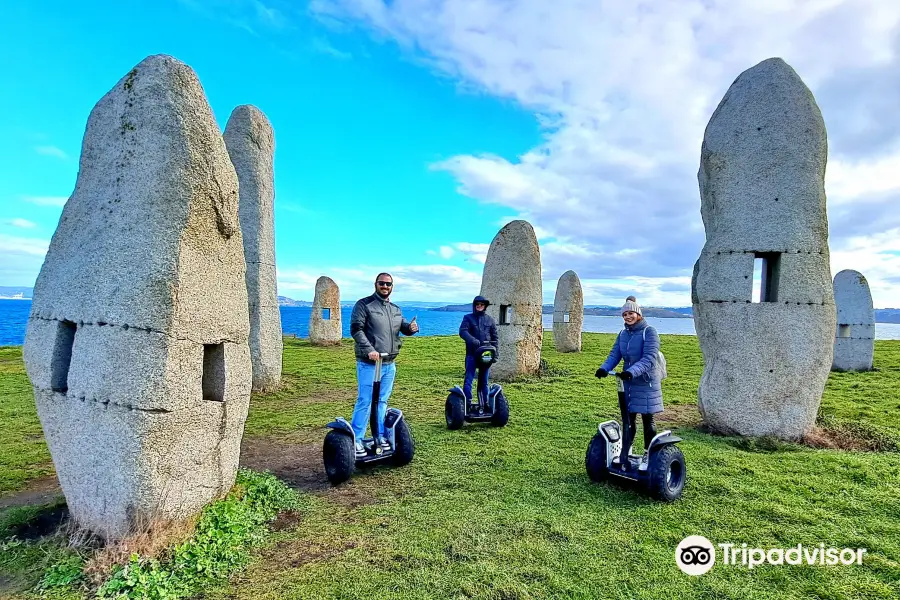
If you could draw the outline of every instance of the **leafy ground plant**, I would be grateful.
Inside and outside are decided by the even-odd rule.
[[[72,532],[61,532],[32,544],[15,539],[5,541],[3,549],[13,555],[18,554],[22,562],[33,559],[43,553],[49,558],[43,566],[44,573],[33,592],[43,597],[70,599],[89,597],[106,598],[170,600],[191,596],[212,582],[226,578],[249,561],[255,548],[265,539],[269,523],[281,512],[299,510],[303,506],[302,498],[273,475],[242,469],[238,474],[236,485],[228,496],[207,506],[202,512],[192,534],[184,541],[162,551],[157,557],[146,557],[133,552],[122,565],[111,565],[99,586],[91,583],[97,579],[96,555],[103,553],[105,548],[92,552],[67,547],[66,541],[71,538]]]
[[[172,550],[171,555],[162,559],[143,559],[137,555],[132,555],[127,565],[115,570],[110,578],[97,591],[97,597],[161,600],[172,600],[192,595],[209,583],[226,577],[249,561],[252,549],[264,539],[268,524],[282,511],[300,509],[299,496],[271,474],[261,474],[246,470],[240,470],[235,488],[225,499],[211,504],[202,513],[193,537]]]

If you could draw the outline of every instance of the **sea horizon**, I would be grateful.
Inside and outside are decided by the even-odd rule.
[[[24,339],[31,302],[24,299],[0,300],[0,346],[22,346]],[[405,309],[402,302],[398,304],[408,320],[415,316],[420,327],[419,336],[458,335],[458,328],[464,312],[436,311],[421,307],[409,306]],[[304,338],[308,337],[308,327],[312,307],[302,306],[279,306],[283,335]],[[693,318],[644,317],[661,335],[696,335]],[[622,327],[621,317],[590,315],[585,315],[582,327],[582,333],[617,333]],[[900,323],[876,323],[875,340],[900,340]],[[349,338],[349,320],[352,307],[341,307],[342,337]],[[542,323],[544,331],[552,331],[552,314],[543,314]]]

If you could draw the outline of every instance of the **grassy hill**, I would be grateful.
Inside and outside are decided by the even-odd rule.
[[[876,372],[831,374],[820,412],[832,438],[846,436],[844,443],[891,451],[871,452],[815,449],[802,445],[716,436],[700,431],[694,402],[703,359],[693,336],[662,336],[671,376],[664,382],[666,426],[676,428],[687,460],[688,482],[681,501],[660,505],[630,490],[589,481],[584,470],[584,452],[598,422],[616,415],[615,383],[593,377],[615,336],[585,333],[583,354],[557,354],[550,335],[544,337],[545,373],[503,386],[511,406],[510,423],[502,430],[473,424],[453,433],[444,426],[443,405],[448,389],[463,379],[463,342],[456,336],[409,338],[401,354],[392,405],[402,408],[410,423],[418,446],[413,463],[401,469],[380,468],[361,473],[337,489],[328,485],[321,470],[321,447],[325,424],[337,415],[350,416],[356,394],[352,344],[316,349],[303,340],[285,339],[285,386],[277,393],[254,396],[244,438],[242,462],[253,469],[269,469],[305,495],[309,507],[292,521],[282,522],[250,567],[205,593],[205,598],[461,598],[508,599],[555,598],[900,598],[900,460],[895,429],[900,408],[900,342],[876,342]],[[0,503],[53,473],[18,348],[2,348],[0,360]],[[831,567],[763,565],[752,570],[719,564],[700,578],[681,574],[674,561],[675,547],[686,535],[702,534],[714,542],[758,547],[827,546],[868,548],[863,565]],[[9,545],[0,560],[0,582],[32,583],[46,558]]]

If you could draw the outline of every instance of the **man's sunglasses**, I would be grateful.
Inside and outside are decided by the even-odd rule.
[[[377,285],[385,287],[390,287],[393,285],[392,282],[379,281],[375,283],[377,284]]]

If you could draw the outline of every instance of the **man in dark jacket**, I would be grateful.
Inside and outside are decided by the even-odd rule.
[[[493,318],[485,312],[489,304],[488,300],[479,295],[473,299],[473,312],[464,316],[459,329],[459,336],[466,342],[465,375],[463,390],[467,400],[472,401],[472,386],[476,373],[476,358],[478,348],[486,343],[498,347],[498,337],[496,324]]]
[[[369,421],[375,371],[375,362],[380,353],[388,353],[383,359],[381,385],[377,408],[378,431],[372,433],[376,443],[385,448],[390,448],[384,436],[383,425],[387,410],[387,403],[391,393],[396,371],[394,361],[400,351],[402,344],[399,334],[411,336],[420,330],[414,318],[410,323],[404,319],[399,308],[389,300],[393,285],[392,275],[381,272],[376,278],[374,294],[357,301],[351,314],[350,332],[355,341],[355,353],[357,364],[358,396],[351,422],[356,438],[356,455],[365,455],[365,450],[361,442]]]

